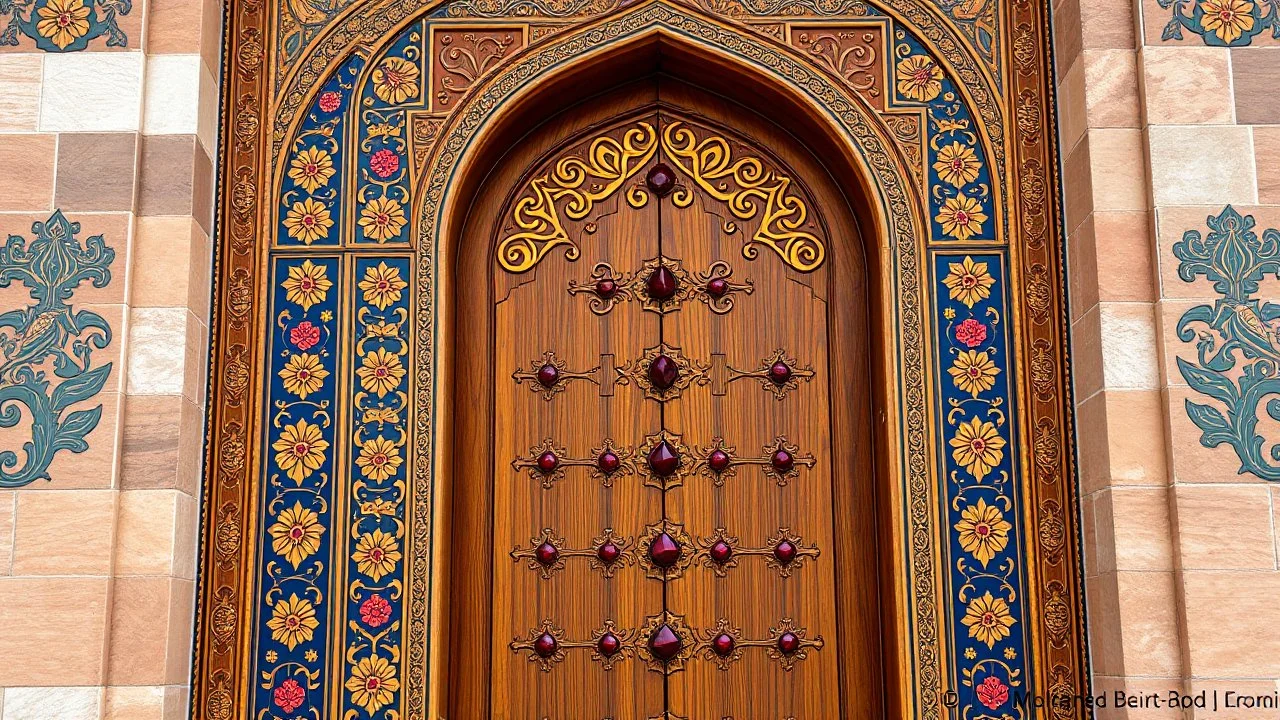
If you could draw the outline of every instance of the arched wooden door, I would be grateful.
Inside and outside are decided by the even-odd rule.
[[[456,387],[449,670],[451,717],[574,720],[671,718],[755,720],[875,717],[883,714],[874,475],[872,445],[866,264],[854,216],[820,164],[784,131],[744,109],[667,79],[656,78],[564,112],[516,142],[481,187],[458,256]]]

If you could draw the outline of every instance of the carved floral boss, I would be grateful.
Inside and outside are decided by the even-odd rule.
[[[692,188],[677,183],[677,171],[712,199],[725,204],[737,221],[759,220],[759,227],[741,248],[746,259],[758,258],[761,245],[773,251],[789,266],[801,272],[814,272],[825,261],[824,241],[804,228],[812,227],[807,201],[793,189],[793,180],[754,157],[736,157],[728,140],[715,134],[701,137],[682,122],[671,121],[660,134],[651,123],[642,121],[623,132],[621,140],[603,135],[592,140],[583,156],[571,155],[558,160],[548,173],[532,179],[511,213],[515,231],[499,241],[497,256],[500,267],[511,273],[524,273],[535,267],[554,247],[566,246],[565,255],[570,261],[578,259],[582,251],[565,226],[565,221],[582,221],[589,217],[597,205],[624,189],[625,201],[634,208],[644,207],[652,197],[669,198],[677,208],[688,208],[696,198]],[[661,161],[650,168],[643,184],[626,185],[654,159],[660,147],[675,169]],[[723,229],[730,234],[737,231],[736,223],[726,222]]]

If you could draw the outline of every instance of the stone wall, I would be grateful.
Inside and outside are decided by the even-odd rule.
[[[1212,336],[1218,351],[1234,337],[1275,352],[1272,317],[1236,297],[1231,314],[1263,340],[1256,340],[1232,321],[1195,322],[1195,306],[1213,306],[1230,295],[1212,281],[1230,275],[1218,261],[1196,270],[1194,242],[1177,249],[1187,231],[1197,231],[1207,245],[1221,244],[1252,215],[1259,247],[1248,252],[1260,264],[1277,252],[1262,245],[1265,229],[1280,227],[1280,43],[1273,39],[1267,3],[1206,0],[1164,9],[1157,1],[1056,0],[1055,31],[1065,180],[1091,651],[1096,689],[1167,693],[1170,688],[1273,694],[1280,676],[1280,573],[1277,569],[1276,504],[1279,490],[1253,472],[1239,472],[1243,462],[1230,442],[1207,448],[1186,403],[1267,416],[1255,402],[1223,402],[1227,382],[1240,386],[1242,369],[1255,364],[1239,352],[1235,369],[1217,373],[1197,356],[1197,340]],[[1280,438],[1271,421],[1236,433],[1240,445]],[[1100,717],[1180,717],[1168,709],[1100,712]],[[1279,287],[1274,278],[1248,297],[1275,300]],[[1276,710],[1254,715],[1235,710],[1219,717],[1280,717]],[[1189,383],[1219,380],[1218,397]],[[1208,218],[1224,218],[1217,242]],[[1179,338],[1178,326],[1186,315],[1189,333]],[[1193,18],[1196,4],[1205,15],[1200,23]],[[1210,426],[1217,421],[1210,411],[1201,420]],[[1232,221],[1228,204],[1243,217]]]
[[[86,451],[58,450],[47,467],[48,478],[0,491],[0,715],[4,720],[183,719],[187,712],[205,374],[217,101],[218,3],[198,0],[145,0],[111,22],[105,6],[74,0],[53,0],[16,39],[16,45],[0,46],[0,237],[20,236],[28,249],[49,246],[79,223],[74,242],[89,254],[70,261],[71,272],[87,272],[66,303],[76,317],[100,316],[110,332],[110,343],[92,350],[73,405],[58,412],[58,388],[78,382],[55,375],[56,346],[34,352],[25,366],[50,380],[36,415],[70,438],[88,426]],[[56,281],[44,265],[0,288],[0,313],[35,305],[32,294]],[[21,424],[0,431],[0,449],[16,450],[33,437],[29,410]],[[43,324],[22,316],[0,331],[33,342]],[[110,280],[95,288],[92,268],[107,269]],[[109,252],[90,258],[98,234]],[[103,336],[88,324],[78,337]],[[0,269],[21,265],[14,252]]]

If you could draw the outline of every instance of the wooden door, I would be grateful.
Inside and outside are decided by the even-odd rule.
[[[516,145],[482,187],[459,258],[457,389],[452,568],[451,708],[457,717],[577,720],[670,718],[754,720],[874,717],[882,714],[874,486],[871,458],[864,269],[855,219],[818,163],[780,129],[690,87],[656,79],[567,112]]]

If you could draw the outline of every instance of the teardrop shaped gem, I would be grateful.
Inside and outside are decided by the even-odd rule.
[[[731,546],[723,541],[718,541],[710,548],[709,552],[711,559],[718,564],[722,565],[726,563],[732,558],[733,550]]]
[[[534,650],[536,654],[543,658],[548,658],[556,654],[558,647],[558,643],[554,637],[548,633],[543,632],[534,642]]]
[[[621,650],[621,643],[617,636],[612,633],[606,633],[597,641],[597,648],[601,655],[605,657],[611,657]]]
[[[682,554],[682,549],[676,540],[664,531],[650,543],[649,554],[655,564],[664,569],[674,566],[679,560]]]
[[[598,456],[597,461],[597,468],[606,475],[612,474],[618,470],[620,466],[620,460],[618,456],[611,451],[605,451]]]
[[[650,297],[659,301],[666,301],[675,295],[678,288],[678,280],[674,274],[664,266],[660,266],[651,273],[646,282],[646,290]]]
[[[646,183],[650,190],[661,199],[671,193],[675,186],[675,176],[674,172],[667,164],[659,162],[648,173],[646,179]]]
[[[655,358],[650,364],[648,376],[652,384],[660,390],[666,390],[675,385],[680,375],[680,369],[676,361],[663,353]]]
[[[677,656],[682,646],[682,641],[673,629],[665,623],[654,631],[649,641],[649,648],[657,658],[665,663]]]
[[[649,466],[654,473],[661,477],[669,477],[678,470],[680,463],[680,457],[674,447],[664,440],[649,452],[647,461]]]

